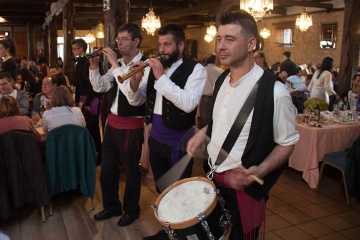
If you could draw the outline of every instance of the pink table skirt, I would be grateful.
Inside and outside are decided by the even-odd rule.
[[[358,124],[349,125],[339,124],[335,124],[321,128],[301,124],[297,124],[297,131],[299,132],[300,138],[294,150],[289,159],[289,165],[290,167],[303,172],[302,178],[309,184],[310,188],[314,189],[317,187],[319,176],[319,161],[322,161],[324,154],[331,152],[342,151],[351,147],[353,142],[360,134],[360,123]]]

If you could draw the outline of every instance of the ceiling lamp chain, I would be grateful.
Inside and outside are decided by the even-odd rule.
[[[240,9],[244,10],[250,13],[255,19],[257,21],[261,20],[266,14],[273,10],[273,0],[240,0]]]
[[[312,18],[312,16],[306,13],[307,9],[305,7],[303,11],[300,16],[299,14],[296,18],[296,22],[295,24],[299,29],[302,32],[306,31],[309,27],[313,25]]]
[[[157,17],[153,11],[152,4],[152,0],[151,3],[151,7],[149,8],[149,12],[143,17],[142,22],[141,24],[142,28],[146,30],[147,34],[154,36],[155,33],[157,29],[159,29],[161,26],[161,22],[159,17]]]

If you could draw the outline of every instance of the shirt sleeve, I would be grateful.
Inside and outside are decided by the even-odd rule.
[[[205,84],[207,75],[204,67],[200,64],[196,64],[195,68],[189,77],[183,90],[173,82],[172,82],[170,78],[165,74],[158,79],[155,83],[154,88],[163,96],[173,103],[177,107],[185,112],[189,113],[195,109],[198,104],[202,94]]]
[[[329,96],[338,94],[333,90],[332,77],[330,72],[326,72],[326,75],[324,77],[324,87]]]
[[[98,68],[94,70],[89,69],[89,79],[93,88],[95,92],[106,92],[111,88],[113,84],[114,78],[112,73],[113,69],[111,68],[105,75],[101,76],[99,70],[99,68]]]
[[[295,128],[296,125],[295,120],[295,107],[293,104],[290,96],[284,85],[277,81],[274,87],[274,115],[273,119],[274,133],[274,141],[278,144],[284,146],[288,146],[296,144],[299,138],[299,135]]]

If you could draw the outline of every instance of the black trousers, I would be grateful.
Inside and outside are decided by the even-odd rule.
[[[123,209],[124,212],[131,214],[139,214],[140,210],[139,204],[141,184],[141,176],[139,170],[139,162],[141,155],[141,147],[144,140],[144,128],[127,130],[125,129],[115,129],[108,125],[105,128],[105,132],[102,147],[103,154],[102,157],[100,181],[102,191],[103,205],[104,209],[118,210]],[[120,201],[118,193],[119,189],[119,162],[121,162],[125,172],[126,184],[124,193],[123,206]]]
[[[101,147],[101,138],[99,124],[99,115],[94,115],[92,114],[88,111],[83,109],[82,113],[83,113],[86,124],[86,128],[87,128],[90,134],[93,138],[95,144],[96,150],[98,153],[98,163],[100,163],[101,159],[102,152]]]
[[[219,184],[213,179],[213,183],[214,182],[217,189],[219,189],[221,197],[223,197],[225,201],[225,207],[229,212],[231,216],[232,225],[229,240],[242,240],[244,239],[244,235],[242,227],[242,224],[240,216],[240,211],[239,211],[237,198],[235,190],[224,187]],[[257,239],[258,233],[259,228],[255,228],[257,229],[254,229],[255,234],[253,239]]]
[[[171,168],[173,164],[172,165],[171,154],[171,150],[172,150],[170,145],[163,144],[159,142],[152,137],[150,136],[148,141],[149,147],[149,159],[155,182]],[[181,179],[191,177],[192,171],[193,161],[192,159],[182,175]],[[187,153],[183,151],[182,150],[180,156],[183,156]],[[157,192],[160,193],[162,192],[156,187]]]

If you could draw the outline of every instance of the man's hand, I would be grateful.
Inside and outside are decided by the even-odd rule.
[[[253,166],[248,169],[239,168],[229,171],[225,176],[225,182],[230,185],[231,188],[236,189],[242,189],[254,183],[255,181],[253,177],[250,175],[257,176],[258,171],[258,167],[257,166]]]
[[[143,76],[144,76],[145,68],[141,70],[136,72],[131,78],[130,76],[130,85],[133,92],[136,92],[138,89]],[[132,70],[136,67],[142,67],[144,64],[144,62],[134,62],[131,66],[130,70],[128,71],[134,71]]]
[[[90,68],[92,70],[94,70],[98,68],[99,66],[98,67],[100,60],[100,56],[95,56],[97,57],[89,58]],[[94,52],[98,51],[100,50],[96,50]]]
[[[162,64],[159,59],[155,58],[151,58],[147,60],[147,62],[152,69],[153,72],[156,79],[159,79],[164,73],[163,65]]]
[[[195,134],[188,142],[186,151],[188,152],[186,153],[193,157],[196,156],[201,156],[204,150],[203,148],[204,142],[205,141],[207,137],[206,134],[207,126],[206,126]]]
[[[105,48],[101,51],[107,56],[107,58],[109,62],[112,66],[114,68],[115,68],[119,67],[119,63],[117,61],[117,56],[116,52],[115,52],[110,48]]]

